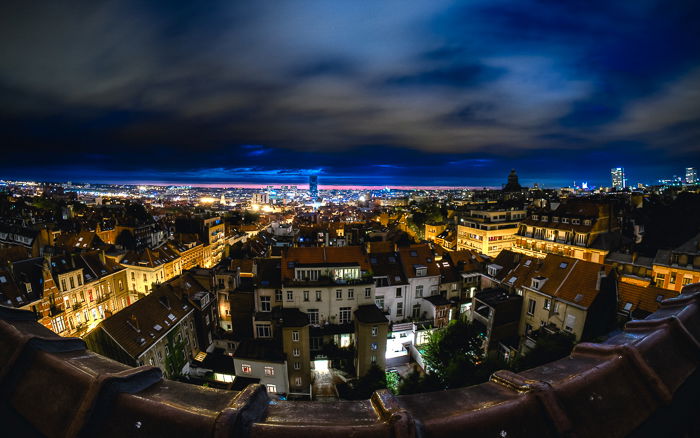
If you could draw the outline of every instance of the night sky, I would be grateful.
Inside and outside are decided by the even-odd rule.
[[[513,166],[525,184],[566,185],[588,180],[591,185],[610,185],[610,167],[624,166],[631,184],[682,174],[686,166],[700,166],[700,1],[591,0],[373,1],[197,1],[56,1],[4,0],[0,6],[0,178],[102,182],[263,183],[301,183],[316,172],[321,184],[500,186]]]

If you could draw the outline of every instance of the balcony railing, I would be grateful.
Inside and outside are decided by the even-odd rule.
[[[81,339],[65,338],[39,329],[32,313],[0,306],[0,351],[8,352],[0,362],[0,391],[7,396],[0,408],[0,417],[13,420],[9,426],[14,435],[42,436],[254,436],[259,438],[286,436],[326,437],[507,436],[566,436],[591,437],[662,436],[697,436],[700,420],[695,412],[700,401],[700,355],[700,283],[686,287],[682,296],[663,301],[659,310],[644,320],[628,322],[623,331],[610,337],[605,343],[580,343],[567,358],[516,374],[508,371],[496,371],[487,383],[464,388],[395,397],[385,390],[375,391],[369,400],[317,403],[270,400],[263,385],[252,384],[240,392],[210,389],[163,379],[160,369],[147,366],[132,368],[88,351]],[[35,388],[57,388],[46,410],[45,393]]]
[[[108,300],[111,296],[111,292],[109,292],[102,294],[103,295],[97,297],[96,302],[98,304],[102,303]]]

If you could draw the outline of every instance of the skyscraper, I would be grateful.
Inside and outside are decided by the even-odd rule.
[[[315,200],[318,198],[318,176],[316,175],[313,175],[309,176],[309,194],[312,199]]]
[[[617,168],[611,168],[612,187],[619,190],[626,188],[626,180],[624,170],[624,168],[619,167]]]
[[[692,167],[688,167],[687,169],[686,167],[686,175],[685,179],[687,184],[697,184],[698,182],[696,169]]]

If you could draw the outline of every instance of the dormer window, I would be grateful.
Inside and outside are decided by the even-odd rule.
[[[427,266],[423,265],[414,265],[415,275],[418,277],[423,277],[427,275]]]
[[[552,222],[557,223],[559,222],[559,217],[554,216],[552,219]]]
[[[566,224],[568,224],[569,223],[569,219],[567,218],[562,218],[561,221],[561,223]]]
[[[546,278],[537,276],[539,277],[536,277],[532,278],[531,282],[531,286],[533,289],[540,290],[541,288],[544,284],[546,280]]]
[[[586,219],[585,221],[584,219],[584,225],[589,226],[590,226],[592,222],[591,221],[590,219]]]
[[[539,216],[537,215],[532,215],[532,219],[534,220],[538,220],[539,218]]]
[[[572,224],[575,225],[579,225],[580,223],[580,219],[572,219]]]
[[[542,216],[542,219],[540,219],[544,222],[547,222],[548,218],[548,216]]]

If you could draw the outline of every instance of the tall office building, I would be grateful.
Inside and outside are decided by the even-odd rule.
[[[687,184],[697,184],[698,182],[696,169],[692,167],[688,167],[687,169],[686,167],[686,175],[685,179]]]
[[[619,167],[611,169],[612,187],[619,190],[626,188],[626,180],[623,168]]]
[[[313,175],[309,176],[309,194],[312,199],[316,200],[318,197],[318,176],[316,175]]]

